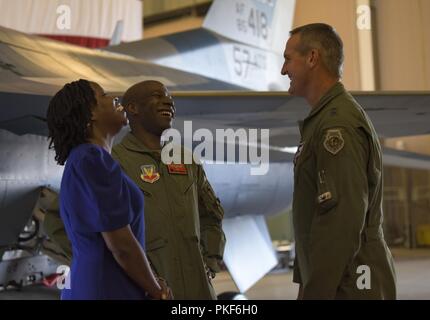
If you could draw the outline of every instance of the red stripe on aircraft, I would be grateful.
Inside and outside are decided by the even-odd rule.
[[[80,36],[58,35],[54,35],[40,34],[40,36],[46,37],[51,39],[68,43],[72,44],[89,48],[99,48],[108,46],[109,42],[109,39],[99,38],[84,36]]]

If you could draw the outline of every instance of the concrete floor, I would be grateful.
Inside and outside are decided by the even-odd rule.
[[[398,282],[398,299],[423,299],[430,300],[430,249],[418,249],[414,250],[398,249],[393,249],[392,252],[395,259]],[[292,282],[292,272],[276,272],[267,275],[244,294],[250,299],[268,299],[285,300],[295,299],[297,295],[298,286]],[[20,299],[24,300],[31,299],[59,299],[59,294],[58,290],[40,286],[26,287],[20,291],[15,290],[5,291],[0,291],[0,300]],[[217,276],[214,282],[214,286],[217,293],[228,291],[238,291],[227,272],[223,272]]]
[[[395,261],[397,276],[397,281],[398,299],[404,300],[413,299],[421,299],[430,300],[430,249],[417,249],[413,250],[401,249],[392,249],[392,253],[394,257]],[[244,294],[250,299],[262,299],[285,300],[296,299],[299,286],[292,282],[292,272],[284,272],[282,273],[271,273],[267,275]],[[217,293],[228,291],[237,291],[237,289],[228,273],[225,272],[217,276],[214,282],[214,286]]]

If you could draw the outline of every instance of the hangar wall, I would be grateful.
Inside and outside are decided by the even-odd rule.
[[[344,42],[345,60],[343,81],[349,90],[360,90],[360,78],[358,50],[358,44],[357,29],[355,23],[350,22],[356,20],[356,5],[355,0],[296,0],[296,4],[293,27],[297,27],[308,23],[323,22],[332,25],[337,30]]]
[[[426,0],[375,0],[375,13],[377,24],[376,28],[379,54],[377,63],[380,71],[380,88],[383,90],[430,90],[430,1]]]
[[[430,1],[424,0],[375,0],[376,34],[378,52],[376,64],[379,71],[377,82],[381,90],[430,90]],[[386,226],[388,241],[392,244],[397,244],[412,247],[430,245],[430,172],[425,170],[416,170],[392,167],[385,167],[385,191],[384,209],[386,213]],[[430,136],[423,136],[419,137],[407,137],[387,140],[385,145],[407,151],[423,153],[430,156]],[[394,189],[397,196],[389,196]]]

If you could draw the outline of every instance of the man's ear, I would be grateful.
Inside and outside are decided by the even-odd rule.
[[[134,116],[138,114],[139,113],[139,109],[136,103],[132,102],[124,106],[125,112],[126,110],[127,115],[132,115]]]
[[[309,53],[308,52],[307,62],[308,64],[311,68],[315,67],[320,59],[320,55],[318,50],[316,49],[311,49]]]

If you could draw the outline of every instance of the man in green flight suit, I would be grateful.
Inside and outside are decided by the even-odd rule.
[[[195,163],[165,165],[161,159],[161,133],[171,127],[175,111],[173,100],[164,85],[156,81],[145,81],[128,88],[122,100],[130,122],[131,131],[112,151],[112,156],[118,160],[126,174],[133,179],[145,194],[146,252],[156,273],[167,280],[175,299],[216,299],[210,280],[219,269],[218,262],[222,259],[225,242],[225,237],[221,227],[224,213],[219,201],[207,179],[202,166]]]
[[[381,149],[375,130],[366,113],[346,90],[340,81],[344,56],[342,40],[331,26],[319,23],[299,27],[291,31],[284,54],[285,61],[281,73],[291,79],[289,94],[303,96],[312,107],[310,114],[300,125],[301,141],[294,159],[294,175],[293,220],[296,242],[296,256],[293,281],[300,284],[299,299],[396,299],[395,271],[392,257],[383,237],[382,222],[382,172]]]
[[[219,270],[219,263],[222,259],[225,245],[225,236],[222,230],[223,209],[210,184],[201,165],[195,163],[189,164],[164,164],[161,158],[162,145],[161,136],[165,129],[171,128],[175,112],[174,102],[164,85],[157,81],[144,81],[134,85],[126,91],[123,97],[123,105],[127,113],[131,130],[112,150],[112,157],[118,161],[124,171],[141,189],[145,199],[145,224],[146,252],[155,273],[166,280],[173,293],[174,299],[216,299],[211,280]],[[48,234],[60,240],[58,228],[53,221],[52,210],[48,209],[49,215],[45,222],[45,226],[49,226]],[[68,246],[63,243],[59,243],[63,250]],[[181,148],[182,153],[189,152]]]

